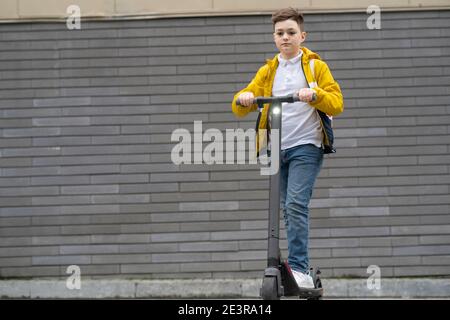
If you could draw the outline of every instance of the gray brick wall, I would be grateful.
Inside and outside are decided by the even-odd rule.
[[[0,24],[0,277],[63,276],[68,265],[80,265],[83,276],[174,278],[187,277],[258,277],[265,265],[267,228],[268,182],[255,165],[175,165],[170,161],[171,133],[178,128],[193,129],[194,120],[203,120],[203,129],[253,128],[256,114],[239,120],[231,114],[230,101],[234,93],[249,81],[263,61],[275,54],[269,16],[252,16],[92,22],[82,21],[82,31],[66,31],[64,23]],[[379,264],[383,276],[450,275],[450,37],[450,11],[428,11],[424,12],[382,12],[382,30],[367,30],[363,13],[306,15],[306,27],[309,34],[306,46],[320,54],[328,63],[341,86],[345,97],[345,112],[334,120],[337,153],[326,158],[311,205],[311,263],[321,267],[325,276],[367,276],[366,267]],[[287,246],[283,229],[281,244],[285,255]]]

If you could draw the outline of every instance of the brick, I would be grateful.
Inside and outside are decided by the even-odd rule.
[[[364,167],[367,166],[398,166],[417,165],[418,163],[418,157],[416,156],[391,156],[387,157],[381,157],[361,158],[357,159],[358,166]]]
[[[14,148],[7,149],[3,152],[3,156],[8,157],[22,157],[26,156],[31,157],[36,156],[49,156],[60,155],[61,153],[61,148],[59,147],[39,147],[37,148],[28,148],[12,149]]]
[[[32,204],[37,206],[40,205],[44,205],[73,204],[82,204],[91,202],[89,196],[60,196],[56,197],[32,197]]]
[[[106,234],[93,234],[89,236],[92,244],[103,244],[107,243],[112,244],[110,243],[126,244],[130,243],[134,244],[143,243],[150,243],[150,235],[146,234],[110,234],[112,235]]]
[[[152,193],[151,198],[151,202],[159,202],[160,196],[159,198],[159,193],[164,192],[174,192],[178,191],[178,183],[157,183],[147,184],[141,183],[143,184],[120,184],[119,189],[120,193],[137,193],[139,192]],[[117,181],[120,182],[128,182],[126,181]],[[148,181],[148,177],[147,179],[146,183]],[[167,194],[168,196],[171,194]]]
[[[392,236],[393,235],[412,235],[433,234],[443,234],[448,233],[449,228],[450,230],[450,225],[424,225],[422,226],[394,226],[390,227]]]
[[[394,276],[398,277],[407,276],[420,276],[426,273],[427,274],[431,276],[447,275],[448,271],[448,266],[409,266],[405,267],[399,266],[401,267],[395,267],[394,270]]]
[[[32,177],[31,180],[31,185],[62,185],[81,184],[85,184],[89,183],[89,176],[73,176],[69,179],[66,178],[68,177],[60,176],[46,176],[42,177]]]
[[[14,188],[10,187],[12,188],[0,188],[0,196],[30,196],[51,195],[59,195],[59,188],[57,187],[26,187]]]
[[[92,137],[92,144],[100,144],[98,145],[107,144],[129,144],[133,143],[136,144],[141,143],[145,144],[150,143],[151,139],[151,137],[143,135],[124,135],[120,136],[100,136]]]
[[[450,238],[450,236],[448,235],[430,235],[428,236],[419,236],[419,243],[424,245],[437,244],[446,244]],[[413,243],[416,244],[418,243]]]
[[[119,252],[124,253],[158,253],[177,252],[178,250],[178,244],[174,243],[164,243],[150,244],[146,243],[148,244],[123,244],[119,245]]]
[[[80,97],[78,98],[57,98],[41,99],[37,99],[33,100],[33,106],[36,107],[52,107],[73,106],[90,105],[91,103],[91,98],[89,97]]]
[[[162,264],[121,264],[120,269],[121,274],[149,274],[157,273],[155,274],[162,273],[169,273],[171,272],[176,273],[180,271],[180,264],[171,264],[166,263]]]
[[[312,199],[310,203],[310,207],[313,208],[324,208],[343,207],[350,207],[357,206],[357,199],[353,198],[330,198],[328,199]]]
[[[2,277],[31,277],[48,276],[52,277],[60,275],[59,268],[54,266],[33,267],[18,267],[4,268],[0,269]]]
[[[32,145],[35,146],[57,146],[78,145],[86,145],[90,144],[91,139],[88,137],[56,137],[54,138],[44,137],[42,138],[33,138],[32,141]]]
[[[61,129],[57,128],[23,128],[21,129],[4,129],[3,132],[3,136],[6,137],[29,137],[50,136],[56,136],[61,134]]]
[[[127,263],[150,263],[151,261],[151,255],[149,254],[126,254],[116,255],[102,254],[100,255],[93,255],[92,258],[92,263],[95,264],[111,264],[118,263],[122,264]]]
[[[56,215],[60,214],[61,210],[59,207],[53,207],[55,206],[47,207],[23,207],[17,206],[19,207],[4,207],[0,208],[1,216],[5,217],[12,216],[31,216],[44,214],[45,215]]]
[[[98,185],[96,186],[71,186],[61,187],[61,194],[101,194],[118,193],[119,191],[119,186],[117,185]]]
[[[234,231],[212,232],[211,235],[211,240],[234,240],[255,239],[265,239],[267,236],[267,231],[265,230],[254,230],[250,231],[246,230],[247,231]]]
[[[418,237],[416,236],[407,236],[405,237],[392,237],[392,246],[408,246],[418,244]]]
[[[184,232],[197,231],[204,231],[206,230],[211,231],[234,230],[240,230],[240,223],[236,221],[222,222],[202,222],[198,221],[200,222],[191,222],[183,223],[180,227],[180,231]]]
[[[130,194],[128,195],[114,195],[96,196],[92,196],[91,199],[92,203],[110,203],[114,204],[125,203],[146,203],[150,201],[150,196],[145,194]]]
[[[168,172],[179,171],[179,167],[175,164],[169,163],[168,164],[164,163],[165,164],[154,164],[132,165],[121,165],[121,172],[125,173],[146,172],[152,173],[163,172]],[[144,160],[139,162],[149,162]],[[138,162],[136,160],[132,162]],[[127,156],[130,157],[130,155]]]
[[[330,189],[330,197],[337,197],[356,196],[354,197],[361,196],[385,196],[389,193],[387,188],[379,188],[373,187],[375,188],[346,188]]]
[[[209,220],[210,216],[210,212],[183,212],[181,213],[152,213],[151,216],[151,221],[158,222],[181,222],[198,221],[202,221]],[[213,220],[215,219],[210,219]]]
[[[31,198],[27,197],[2,197],[1,200],[1,207],[5,207],[14,206],[18,207],[19,206],[30,206],[32,203]]]
[[[161,253],[156,253],[152,254],[152,261],[157,262],[155,263],[174,262],[180,262],[185,263],[203,261],[208,262],[206,261],[211,261],[211,254],[209,253],[194,253],[190,252],[192,253],[167,253],[169,254]]]
[[[3,236],[28,236],[51,235],[55,235],[60,233],[60,227],[58,226],[27,226],[23,227],[14,227],[2,229],[0,231],[0,235]]]
[[[219,262],[211,262],[207,264],[203,263],[185,263],[181,264],[180,270],[183,272],[214,271],[214,272],[221,271],[236,271],[240,270],[240,267],[239,262],[226,262],[223,261]]]
[[[115,234],[120,233],[120,226],[116,225],[79,225],[77,226],[62,226],[60,232],[62,235],[81,234]]]
[[[121,170],[119,165],[85,165],[83,166],[67,166],[61,167],[61,174],[66,175],[73,175],[94,174],[113,173],[117,173]]]
[[[233,261],[240,260],[238,261],[255,260],[260,260],[266,258],[267,254],[266,250],[260,251],[253,250],[249,251],[227,252],[216,252],[212,253],[212,261]]]
[[[210,233],[208,232],[197,232],[195,233],[170,233],[154,234],[150,235],[151,242],[177,242],[198,241],[205,241],[210,240]]]
[[[331,235],[335,237],[352,236],[383,236],[390,235],[390,228],[388,227],[365,227],[361,228],[341,228],[331,229]]]
[[[32,126],[32,120],[30,119],[3,119],[1,120],[0,121],[0,127],[5,128],[13,128],[28,127]]]
[[[57,246],[50,247],[46,246],[48,247],[26,247],[0,248],[0,257],[20,257],[24,256],[45,255],[57,255],[59,251]]]
[[[160,193],[153,195],[151,195],[151,202],[155,203],[160,202],[177,202],[198,201],[206,201],[211,200],[210,198],[210,194],[205,192],[206,193],[193,192],[195,193]]]
[[[5,138],[2,137],[1,141],[0,139],[0,146],[1,148],[14,147],[25,147],[32,146],[32,139],[30,138]]]
[[[80,136],[87,135],[112,135],[119,134],[120,132],[120,127],[118,126],[91,126],[89,127],[63,127],[53,135],[82,135]],[[40,127],[39,130],[44,130],[45,129]],[[49,130],[53,128],[51,128],[47,129],[48,128],[45,128],[46,130]],[[58,128],[54,128],[55,130]]]
[[[179,226],[177,224],[173,223],[150,223],[146,224],[142,223],[137,224],[121,224],[120,228],[122,233],[145,233],[147,232],[152,234],[156,233],[171,232],[176,232],[180,230]]]
[[[238,243],[234,241],[232,242],[228,241],[226,242],[200,242],[184,243],[180,244],[180,251],[183,252],[200,252],[204,251],[206,252],[210,251],[214,252],[223,251],[237,251],[238,249]]]
[[[234,201],[223,201],[221,202],[198,202],[180,203],[180,210],[183,211],[196,211],[201,210],[199,211],[220,210],[237,210],[239,207],[238,202]]]
[[[146,213],[153,212],[151,213],[160,212],[174,212],[178,211],[178,204],[174,203],[162,203],[160,204],[121,204],[120,207],[121,212],[148,212]]]
[[[89,256],[38,256],[36,257],[32,257],[32,264],[35,265],[81,265],[90,264],[91,262],[91,257]]]
[[[17,257],[11,258],[13,257],[10,257],[6,258],[0,258],[0,264],[2,267],[15,267],[30,266],[31,264],[31,258],[29,257]]]
[[[131,221],[138,223],[143,223],[150,222],[150,216],[147,214],[134,214],[120,215],[112,213],[112,214],[97,215],[90,217],[90,221],[94,224],[100,224],[123,223],[127,223]]]
[[[79,117],[61,118],[53,117],[51,118],[35,118],[34,117],[32,126],[43,126],[47,127],[56,126],[63,126],[72,125],[86,126],[90,125],[90,118],[86,117]]]
[[[35,108],[31,109],[27,108],[15,109],[10,110],[8,109],[4,110],[4,116],[10,118],[21,118],[38,117],[42,117],[61,116],[62,113],[60,108],[47,108],[41,107],[39,108]]]
[[[153,182],[164,182],[185,181],[207,181],[208,179],[208,173],[176,173],[178,174],[172,173],[151,173],[150,176],[150,181]]]
[[[414,255],[418,256],[419,255],[430,255],[449,254],[450,248],[450,246],[446,245],[438,245],[430,246],[426,245],[428,246],[407,246],[397,247],[393,248],[393,254],[397,256],[407,255],[406,256]]]
[[[417,196],[407,196],[403,197],[376,197],[370,198],[368,197],[364,198],[360,198],[358,199],[359,205],[364,206],[391,206],[411,204],[419,204],[419,200]]]
[[[441,255],[439,256],[426,256],[422,257],[422,264],[425,265],[446,265],[450,265],[450,256],[446,255]]]
[[[8,218],[9,217],[5,218],[0,218],[0,226],[4,227],[15,226],[27,226],[31,225],[31,219],[28,217],[17,217],[19,218],[14,217]]]
[[[387,216],[390,214],[389,207],[358,207],[356,208],[330,208],[330,217],[334,217],[355,216],[359,216],[363,217],[370,216]]]
[[[383,256],[392,256],[393,249],[389,247],[372,247],[370,248],[333,248],[332,251],[332,256],[335,257],[353,257],[357,256],[361,257],[368,256],[374,256],[378,257]]]
[[[389,187],[389,194],[392,195],[414,195],[435,194],[433,195],[440,194],[449,194],[449,191],[448,186],[442,185],[431,186],[429,185],[424,185],[420,186],[411,186],[393,187]]]
[[[363,168],[357,168],[347,169],[343,168],[335,169],[329,169],[329,173],[330,177],[340,177],[344,176],[349,177],[355,176],[357,177],[378,176],[383,176],[387,175],[388,171],[388,168],[378,167],[365,167]]]
[[[180,191],[183,192],[194,190],[199,191],[217,191],[234,190],[238,190],[239,188],[239,183],[237,182],[181,182],[180,185]]]

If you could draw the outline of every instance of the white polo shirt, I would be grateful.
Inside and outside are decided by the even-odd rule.
[[[301,101],[293,103],[283,103],[282,116],[281,150],[304,144],[313,144],[318,147],[322,147],[323,135],[319,116],[314,107]],[[272,90],[273,96],[281,96],[291,94],[297,92],[302,88],[308,88],[307,82],[302,69],[301,62],[302,50],[299,55],[289,60],[283,59],[279,53],[278,58],[279,64],[276,73]]]

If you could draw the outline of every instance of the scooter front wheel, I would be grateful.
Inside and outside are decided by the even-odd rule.
[[[280,296],[278,292],[278,287],[277,278],[273,276],[268,276],[263,278],[263,282],[261,290],[261,295],[264,301],[265,300],[279,300]]]

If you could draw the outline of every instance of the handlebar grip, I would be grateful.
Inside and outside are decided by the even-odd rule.
[[[236,100],[236,105],[243,106],[245,105],[242,105],[239,98]],[[255,98],[252,103],[252,104],[255,103]]]

